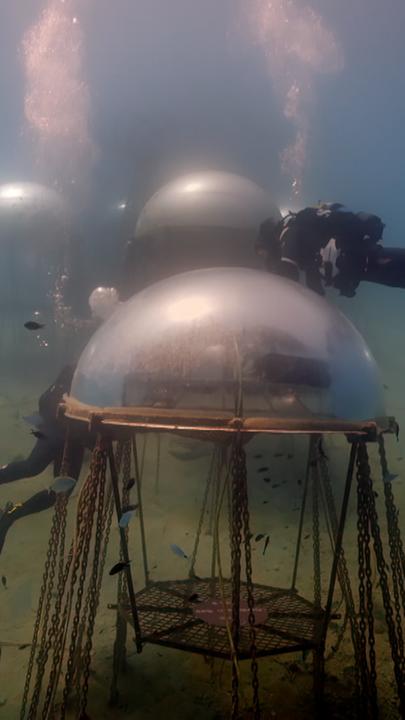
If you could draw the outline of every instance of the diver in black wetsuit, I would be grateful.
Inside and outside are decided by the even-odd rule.
[[[64,421],[57,418],[57,408],[62,399],[64,394],[69,392],[74,371],[74,367],[66,366],[60,373],[55,381],[41,396],[38,403],[39,411],[39,416],[37,425],[38,439],[28,458],[24,460],[12,462],[0,468],[0,486],[23,478],[36,476],[42,472],[53,462],[54,477],[59,476],[64,447],[65,433]],[[0,517],[0,554],[2,550],[7,532],[15,521],[25,516],[45,510],[53,506],[56,498],[55,493],[51,490],[42,490],[21,504],[10,504],[5,508]],[[85,442],[81,439],[70,443],[69,454],[69,475],[75,479],[79,477],[83,459]]]
[[[306,285],[320,295],[325,293],[324,288],[329,286],[338,289],[341,295],[353,298],[360,282],[371,282],[393,287],[405,288],[405,250],[400,248],[385,248],[381,243],[384,225],[378,216],[361,212],[355,214],[339,203],[325,203],[317,207],[308,207],[296,213],[289,213],[276,227],[272,220],[265,221],[260,228],[258,251],[265,256],[266,263],[268,270],[297,281],[300,277],[300,271],[304,272]]]
[[[55,381],[39,398],[39,416],[36,430],[39,434],[37,441],[29,457],[24,460],[12,462],[0,468],[0,486],[21,479],[38,475],[52,463],[54,478],[60,473],[65,439],[65,423],[57,417],[57,409],[64,395],[69,393],[75,368],[67,365],[60,373]],[[15,521],[23,517],[48,509],[54,505],[57,495],[51,490],[42,490],[24,502],[18,504],[8,503],[4,510],[0,509],[0,555],[3,548],[7,532]],[[85,447],[92,448],[95,438],[89,433],[82,430],[77,438],[71,435],[69,441],[69,475],[77,481],[80,474]],[[137,260],[135,256],[135,244],[131,238],[127,245],[121,273],[121,285],[119,289],[122,299],[126,299],[134,293],[132,273]]]

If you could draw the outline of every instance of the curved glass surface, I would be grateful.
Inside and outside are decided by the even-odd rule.
[[[281,219],[281,214],[267,192],[251,180],[234,174],[214,171],[196,173],[181,177],[169,183],[156,192],[144,207],[137,222],[136,233],[138,237],[155,232],[158,227],[221,227],[236,228],[257,227],[265,219],[273,216],[277,222]]]
[[[35,183],[17,182],[0,185],[0,304],[4,307],[8,307],[11,313],[19,307],[28,312],[39,307],[42,309],[50,303],[49,297],[53,290],[57,270],[62,261],[67,239],[68,210],[63,197],[50,188]]]
[[[129,272],[131,276],[130,286],[133,292],[172,275],[195,269],[232,266],[262,268],[262,261],[255,249],[260,223],[273,216],[275,224],[281,219],[281,214],[268,193],[251,180],[232,174],[220,172],[202,172],[182,177],[161,188],[149,201],[141,212],[136,228],[133,251],[134,263]]]
[[[61,245],[64,239],[60,228],[65,228],[67,217],[67,207],[61,195],[52,189],[36,183],[24,182],[17,182],[0,185],[0,246],[8,240],[21,244],[27,243],[31,245],[35,243],[38,247],[43,247],[45,243]]]
[[[154,407],[217,411],[227,410],[244,417],[336,419],[356,422],[384,416],[383,393],[377,366],[361,336],[343,314],[312,292],[291,281],[260,271],[237,268],[218,268],[185,273],[156,284],[139,293],[121,306],[94,335],[80,358],[72,385],[72,397],[80,402],[100,407]]]

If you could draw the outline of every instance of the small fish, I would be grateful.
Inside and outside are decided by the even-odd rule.
[[[264,466],[259,468],[258,468],[257,472],[260,473],[268,471],[270,469],[266,466]]]
[[[277,452],[273,454],[273,456],[274,458],[278,458],[283,457],[283,453],[281,452]]]
[[[302,486],[302,480],[300,477],[297,481],[298,486]]]
[[[170,547],[173,553],[179,557],[186,559],[188,559],[188,557],[186,553],[177,545],[175,544],[171,544]]]
[[[257,459],[261,459],[263,456],[263,455],[259,453],[253,456],[255,457],[253,458]]]
[[[1,577],[1,581],[4,588],[7,589],[7,580],[6,576],[2,575]]]
[[[255,542],[258,542],[264,538],[266,536],[263,534],[258,534],[255,539]]]
[[[270,536],[268,535],[267,534],[262,555],[264,556],[270,540]]]
[[[196,602],[200,602],[198,593],[194,593],[187,598],[188,602],[194,603]]]
[[[45,327],[45,325],[43,324],[41,324],[35,321],[27,321],[24,325],[25,328],[31,331],[34,331],[39,330]]]
[[[119,523],[119,527],[122,528],[126,528],[131,520],[135,513],[135,510],[128,510],[122,514]]]
[[[32,430],[30,431],[33,436],[40,440],[46,439],[46,435],[42,432],[39,430]]]
[[[125,486],[125,489],[128,490],[132,489],[132,487],[134,487],[136,480],[135,482],[135,478],[130,478]]]
[[[272,487],[272,489],[280,487],[280,483],[276,483],[278,484],[274,484],[270,487]]]
[[[117,574],[121,572],[126,568],[129,567],[130,562],[120,562],[113,566],[109,572],[109,575],[113,575]]]
[[[287,459],[292,459],[294,457],[293,454],[289,453],[291,454],[287,454]]]
[[[373,491],[374,497],[377,498],[379,497],[379,495],[377,491]]]
[[[398,456],[397,461],[402,461],[403,459],[402,455],[401,457],[399,457]]]
[[[268,500],[263,500],[263,503],[261,504],[268,504]]]
[[[263,482],[269,483],[271,482],[271,478],[270,477],[266,477],[262,479],[265,481]]]
[[[77,481],[73,478],[68,476],[58,476],[51,485],[49,489],[56,494],[66,493],[70,492],[75,485]]]
[[[38,428],[42,426],[44,422],[44,420],[40,414],[38,413],[33,413],[32,415],[28,416],[23,416],[23,420],[29,425],[30,425],[35,428]]]
[[[385,384],[384,383],[383,388],[386,390],[390,389],[389,388],[389,386]]]
[[[304,536],[304,540],[308,539],[310,536],[310,534],[308,534]]]
[[[31,644],[26,643],[28,644],[23,644],[18,646],[19,651],[20,650],[23,650],[31,646],[29,645]]]

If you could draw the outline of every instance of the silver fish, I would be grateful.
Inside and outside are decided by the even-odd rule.
[[[135,510],[130,510],[125,512],[124,512],[121,517],[119,523],[119,527],[122,528],[126,528],[128,525],[130,521],[135,514]]]
[[[177,545],[175,544],[171,544],[170,547],[173,553],[179,557],[186,559],[188,558],[187,554]]]
[[[76,485],[76,480],[70,477],[66,476],[58,476],[54,481],[50,487],[50,490],[57,494],[70,492],[70,490]]]

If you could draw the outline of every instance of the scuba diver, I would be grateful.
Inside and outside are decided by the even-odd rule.
[[[67,366],[62,369],[55,381],[41,396],[38,403],[39,414],[26,420],[36,427],[33,433],[37,440],[28,458],[14,461],[0,468],[0,485],[10,483],[24,478],[37,476],[53,462],[53,472],[55,477],[59,475],[62,462],[65,439],[65,428],[63,419],[57,418],[57,410],[64,394],[69,392],[75,368],[71,366]],[[0,513],[0,554],[3,547],[7,532],[15,521],[25,516],[46,510],[54,505],[57,495],[50,489],[45,489],[35,494],[25,502],[16,504],[10,502]],[[79,476],[82,464],[85,444],[82,438],[70,442],[69,455],[69,475],[76,480]]]
[[[307,207],[296,213],[291,212],[275,226],[273,220],[269,219],[261,225],[257,250],[264,257],[268,270],[296,281],[300,280],[300,271],[304,273],[307,287],[321,295],[325,294],[324,287],[334,287],[345,297],[354,297],[360,282],[371,282],[392,287],[405,288],[405,251],[401,248],[384,248],[381,243],[384,225],[381,219],[376,215],[362,212],[354,213],[339,203],[323,203],[316,207]]]

